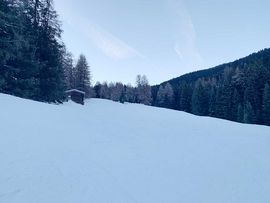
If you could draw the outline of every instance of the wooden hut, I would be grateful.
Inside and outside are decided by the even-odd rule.
[[[67,96],[68,100],[70,100],[70,99],[76,103],[84,105],[85,93],[85,92],[75,89],[70,89],[72,90],[68,90],[65,92]]]

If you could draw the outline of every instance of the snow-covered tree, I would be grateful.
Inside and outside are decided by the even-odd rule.
[[[164,87],[161,85],[160,86],[158,90],[156,99],[156,103],[155,105],[159,107],[164,107],[165,103],[165,95],[166,95]]]
[[[114,101],[123,101],[123,99],[124,85],[122,83],[118,82],[116,83],[111,85],[110,88],[110,99]]]
[[[123,100],[126,102],[135,103],[136,101],[135,88],[130,85],[132,84],[127,84],[129,85],[125,85],[124,96]]]
[[[175,100],[174,92],[172,86],[171,87],[170,83],[166,83],[165,87],[164,88],[161,84],[157,93],[156,104],[156,105],[160,107],[171,108],[173,107]]]
[[[174,92],[172,87],[170,83],[167,83],[164,88],[165,94],[166,92],[165,98],[165,102],[168,108],[171,107],[173,107],[174,106],[175,98]]]
[[[103,83],[100,87],[100,93],[99,91],[100,98],[105,99],[110,99],[110,93],[109,88],[107,82],[103,82]]]
[[[147,78],[144,74],[143,76],[139,75],[138,75],[136,79],[136,86],[137,84],[136,91],[137,89],[136,100],[139,104],[140,103],[147,105],[151,105],[152,99],[151,90],[151,86],[150,86]]]

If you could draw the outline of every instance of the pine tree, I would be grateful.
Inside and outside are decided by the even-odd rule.
[[[101,98],[100,94],[101,90],[101,86],[102,86],[100,82],[98,80],[94,86],[94,89],[96,97],[97,98]]]
[[[135,103],[136,101],[136,99],[135,88],[130,85],[132,84],[129,84],[125,85],[124,91],[124,95],[123,98],[124,96],[124,101],[126,102]]]
[[[179,100],[179,109],[186,112],[191,112],[191,104],[192,94],[193,92],[191,86],[186,83],[182,84],[181,86]]]
[[[17,50],[15,47],[16,42],[18,35],[18,24],[15,22],[18,22],[18,14],[14,7],[13,9],[12,7],[7,0],[4,0],[0,1],[0,88],[1,92],[7,93],[11,93],[9,91],[14,88],[12,84],[12,82],[16,82],[12,79],[14,78],[15,68],[11,61],[14,59],[17,54]]]
[[[232,91],[233,91],[229,84],[226,84],[219,87],[218,88],[216,98],[215,113],[217,117],[227,119],[231,119],[231,109]]]
[[[38,79],[38,63],[37,63],[34,55],[33,48],[31,32],[32,29],[31,24],[31,19],[28,14],[25,5],[26,1],[1,1],[0,12],[0,56],[0,90],[3,92],[27,98],[38,99],[39,80]]]
[[[255,114],[252,106],[250,102],[246,102],[244,109],[244,113],[243,122],[246,123],[252,123],[250,124],[254,123],[256,118],[255,119]]]
[[[244,93],[244,122],[249,123],[256,123],[257,121],[256,111],[258,110],[257,107],[257,106],[261,106],[261,104],[259,104],[257,100],[258,100],[257,95],[255,88],[255,81],[251,79],[254,77],[252,76],[251,75],[247,81],[246,86]],[[251,70],[248,73],[252,75],[253,74],[253,70]],[[245,121],[245,116],[247,116],[248,115],[247,121],[246,119]]]
[[[52,0],[45,0],[43,1],[35,1],[35,5],[40,3],[38,10],[34,12],[34,18],[39,18],[37,28],[38,26],[38,32],[36,40],[37,45],[35,53],[37,58],[39,59],[39,65],[40,69],[39,73],[40,85],[40,98],[42,101],[53,102],[64,99],[64,91],[65,87],[64,72],[63,67],[61,62],[63,45],[59,43],[61,36],[62,30],[60,29],[60,25],[58,21],[58,17],[56,11],[54,10]]]
[[[109,88],[107,82],[104,82],[101,87],[100,92],[100,98],[106,99],[110,99],[110,93]]]
[[[81,54],[79,57],[78,61],[75,67],[75,87],[80,90],[85,92],[87,97],[89,97],[91,85],[91,77],[88,63],[85,56]]]
[[[240,102],[240,96],[239,92],[235,89],[233,95],[232,101],[231,104],[232,102],[231,112],[230,119],[234,121],[238,121],[238,118],[237,120],[238,116],[237,117],[238,113],[238,109]]]
[[[136,80],[135,83],[137,87],[141,85],[141,80],[142,76],[140,74],[136,76]]]
[[[118,82],[114,84],[112,83],[110,86],[110,99],[114,101],[121,102],[123,102],[124,87],[122,83]]]
[[[73,58],[71,53],[67,52],[66,51],[63,55],[63,66],[65,78],[65,81],[66,89],[74,89],[75,87],[75,75],[73,63]]]
[[[268,83],[266,85],[265,83],[263,98],[263,118],[264,124],[269,125],[270,125],[270,87]]]
[[[217,112],[216,111],[216,107],[217,93],[216,93],[217,91],[215,86],[214,85],[211,89],[210,93],[209,106],[209,115],[211,116],[215,116]]]
[[[159,107],[165,107],[165,99],[166,93],[164,88],[161,84],[158,90],[156,99],[155,103],[156,101],[155,105]]]
[[[161,84],[157,93],[156,102],[156,104],[157,106],[167,108],[174,108],[175,106],[175,98],[173,89],[170,83],[166,83],[166,84],[164,88]]]
[[[169,108],[175,108],[175,96],[174,91],[170,83],[166,83],[165,87],[164,88],[165,94],[166,92],[165,97],[165,104],[166,106],[164,107]]]
[[[203,86],[201,81],[198,81],[192,95],[192,113],[196,114],[197,115],[204,116],[208,115],[209,106],[208,97],[206,92]]]
[[[237,115],[237,122],[243,122],[244,112],[243,113],[243,108],[241,104],[238,104]]]

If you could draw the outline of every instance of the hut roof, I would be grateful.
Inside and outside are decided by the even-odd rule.
[[[84,94],[86,93],[77,89],[71,89],[64,92],[69,93],[76,92],[79,93]]]

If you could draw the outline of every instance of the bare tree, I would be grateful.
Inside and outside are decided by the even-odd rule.
[[[136,88],[137,92],[136,97],[136,102],[141,103],[147,105],[151,105],[152,99],[151,90],[151,86],[150,86],[147,78],[144,74],[143,76],[139,75],[136,78],[136,82],[137,86]]]

